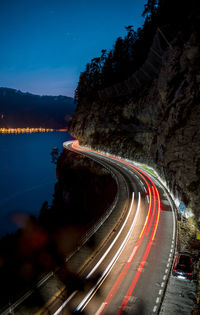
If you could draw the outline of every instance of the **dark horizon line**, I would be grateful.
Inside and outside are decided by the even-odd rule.
[[[60,94],[56,95],[48,94],[38,94],[26,91],[27,92],[24,92],[20,89],[3,86],[0,86],[0,89],[8,89],[18,91],[22,93],[23,94],[31,94],[31,95],[43,97],[47,96],[56,97],[62,96],[74,99],[74,98],[75,97],[66,95]]]

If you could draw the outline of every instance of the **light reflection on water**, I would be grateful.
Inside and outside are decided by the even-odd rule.
[[[54,147],[58,148],[58,152],[61,153],[63,148],[62,143],[70,138],[69,133],[59,132],[55,132],[51,133],[40,133],[30,134],[8,135],[0,135],[0,236],[4,235],[5,233],[14,231],[17,227],[13,220],[16,213],[24,213],[38,215],[43,202],[46,200],[51,203],[52,197],[54,190],[54,186],[56,182],[56,168],[55,159],[53,164],[52,162],[52,151]]]

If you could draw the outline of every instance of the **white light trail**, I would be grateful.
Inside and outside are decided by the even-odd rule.
[[[92,298],[103,281],[107,276],[114,266],[114,265],[119,257],[129,239],[135,225],[139,212],[140,207],[141,199],[140,193],[139,192],[138,204],[135,217],[129,230],[126,236],[118,250],[113,258],[101,276],[97,282],[91,289],[82,301],[77,307],[75,311],[81,311],[85,308]]]
[[[133,191],[131,203],[129,210],[129,211],[125,220],[120,230],[113,241],[108,248],[104,254],[98,262],[93,268],[90,272],[86,277],[86,279],[89,279],[91,275],[92,275],[102,262],[108,254],[109,253],[111,249],[114,245],[122,232],[122,231],[124,228],[130,215],[132,208],[134,200],[134,193]]]

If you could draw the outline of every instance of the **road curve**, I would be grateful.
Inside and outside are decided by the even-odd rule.
[[[114,170],[124,175],[128,189],[128,206],[124,213],[123,218],[113,231],[114,231],[98,252],[93,255],[93,259],[82,269],[82,276],[89,282],[83,291],[74,291],[61,303],[57,300],[50,312],[55,315],[60,314],[71,314],[71,312],[84,312],[84,314],[157,314],[159,311],[167,282],[171,269],[176,239],[176,230],[174,209],[171,200],[163,186],[151,175],[140,169],[133,164],[122,159],[79,146],[78,141],[64,143],[64,147],[68,149],[87,156]]]
[[[63,144],[67,149],[89,157],[102,165],[109,170],[115,178],[118,186],[118,193],[112,206],[96,223],[81,240],[81,244],[66,260],[72,271],[77,273],[83,279],[85,284],[82,290],[68,292],[63,284],[59,282],[56,272],[51,272],[38,282],[37,287],[38,293],[45,298],[42,307],[36,298],[32,309],[26,307],[35,294],[33,289],[29,291],[15,303],[5,310],[2,314],[53,314],[51,315],[78,313],[97,315],[104,314],[158,314],[161,306],[172,264],[176,242],[176,232],[175,215],[172,199],[160,182],[150,174],[132,163],[108,154],[101,153],[79,145],[78,141],[68,141]],[[95,247],[89,252],[87,242],[95,232]]]

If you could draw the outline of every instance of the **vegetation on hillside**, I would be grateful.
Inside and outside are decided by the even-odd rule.
[[[16,233],[5,235],[0,241],[0,277],[1,281],[0,286],[0,311],[5,306],[15,301],[29,289],[34,286],[41,277],[47,273],[60,267],[65,275],[66,279],[59,279],[65,284],[65,280],[70,281],[70,275],[65,263],[66,258],[80,243],[81,238],[98,220],[111,205],[116,195],[117,186],[110,173],[101,166],[85,157],[64,150],[58,160],[57,169],[57,173],[58,181],[55,186],[54,199],[51,207],[45,201],[41,209],[39,217],[29,216],[25,214],[19,214],[15,216],[15,221],[21,226]]]
[[[195,9],[196,4],[194,0],[189,1],[185,0],[181,1],[177,0],[148,0],[143,12],[144,22],[143,26],[135,30],[132,25],[126,26],[125,28],[127,32],[126,36],[124,38],[118,37],[112,49],[108,51],[104,49],[101,52],[101,56],[93,58],[86,66],[85,71],[80,74],[78,85],[75,92],[75,100],[77,104],[85,100],[92,101],[97,97],[98,91],[104,88],[128,78],[133,73],[139,69],[145,61],[153,40],[157,28],[164,28],[164,32],[168,30],[167,35],[171,40],[179,30],[185,28],[184,32],[186,37],[188,32],[190,32],[190,25],[188,25],[188,20]]]
[[[55,129],[59,128],[63,128],[67,126],[69,119],[72,115],[75,109],[76,105],[74,102],[73,98],[64,96],[42,96],[29,93],[24,93],[18,90],[13,89],[9,88],[4,88],[0,87],[0,128],[4,128],[33,127],[53,128]]]

